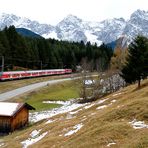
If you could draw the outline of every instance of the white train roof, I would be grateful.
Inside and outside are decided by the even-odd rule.
[[[53,72],[57,71],[55,72],[59,71],[63,71],[64,73],[65,69],[51,69],[49,70],[35,70],[21,71],[11,71],[3,72],[3,74],[16,74],[20,73],[18,74],[22,73],[21,74],[25,73],[29,73],[42,72]]]

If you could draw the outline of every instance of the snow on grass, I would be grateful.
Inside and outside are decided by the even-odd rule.
[[[29,135],[33,138],[35,137],[40,133],[41,129],[40,130],[36,130],[32,131],[33,132]]]
[[[83,110],[81,109],[75,111],[69,112],[71,115],[76,114],[81,111]]]
[[[110,98],[105,98],[107,99],[100,100],[96,103],[98,104],[101,104],[108,100]],[[103,105],[101,106],[100,106],[96,108],[97,110],[102,109],[107,107],[107,105]]]
[[[123,93],[118,93],[116,94],[111,95],[114,97],[122,94]]]
[[[75,103],[71,101],[64,101],[66,102],[62,104],[64,105],[58,108],[55,108],[51,110],[44,111],[31,113],[29,115],[29,121],[32,122],[37,122],[43,119],[46,119],[54,116],[60,114],[69,112],[85,105],[87,104],[83,104]],[[54,101],[53,101],[54,103],[56,102]],[[50,102],[51,104],[51,101]]]
[[[98,110],[103,109],[111,105],[118,100],[112,100],[110,104],[106,105],[103,105],[96,108]],[[101,104],[105,102],[105,101],[109,99],[110,98],[106,98],[108,99],[100,100],[99,101],[97,104]]]
[[[103,105],[98,107],[95,109],[99,110],[107,107],[107,105]]]
[[[84,118],[80,121],[82,122],[88,119],[86,118]]]
[[[120,105],[122,106],[118,105],[117,108],[121,108],[125,106],[124,105]]]
[[[83,116],[81,120],[82,123],[84,121],[88,119],[87,118],[86,116]]]
[[[145,121],[138,121],[135,119],[131,122],[129,122],[133,127],[135,129],[148,128],[148,125],[143,122]]]
[[[89,103],[81,104],[77,103],[72,100],[68,101],[46,101],[42,102],[44,103],[61,104],[62,106],[58,108],[53,108],[55,109],[45,111],[35,112],[29,114],[29,121],[32,122],[38,122],[38,121],[52,117],[56,115],[69,112],[69,114],[73,115],[78,113],[80,111],[84,109],[87,109],[95,105],[104,103],[104,102],[108,100],[110,98],[105,98],[105,99],[97,101],[96,103]],[[100,106],[96,109],[102,109],[108,106],[106,105],[102,105],[104,106]],[[72,116],[68,115],[67,114],[67,119],[69,119],[73,118]],[[79,107],[83,107],[84,105],[84,108],[83,109]],[[115,100],[112,100],[112,102],[115,102]],[[77,111],[72,111],[75,110]],[[81,109],[78,109],[79,108]],[[79,110],[76,110],[77,109]],[[49,122],[50,124],[50,121]]]
[[[101,104],[108,100],[110,98],[105,98],[107,99],[100,100],[95,104]]]
[[[67,120],[74,118],[75,118],[72,114],[68,113],[66,117],[66,119],[69,119]]]
[[[64,105],[68,105],[72,102],[68,101],[43,101],[43,103],[50,104],[57,104]]]
[[[77,117],[72,115],[74,115],[83,110],[82,108],[80,109],[79,109],[75,111],[68,112],[67,117],[66,115],[66,119],[71,119]]]
[[[112,143],[107,144],[107,147],[111,147],[109,146],[114,145],[117,143],[112,142]]]
[[[118,100],[113,100],[110,102],[114,103]]]
[[[92,116],[96,115],[96,113],[94,112],[89,115]]]
[[[50,120],[50,119],[44,124],[48,124],[54,122],[56,120]]]
[[[0,143],[0,147],[4,146],[5,144],[4,143]]]
[[[31,138],[28,138],[28,139],[21,142],[21,143],[23,146],[23,148],[26,148],[31,145],[37,142],[46,136],[48,132],[45,132],[40,135],[39,134],[41,130],[37,131],[38,130],[35,130],[30,134]]]
[[[96,104],[90,104],[88,105],[87,105],[83,108],[86,109],[91,108],[91,107],[95,105]]]
[[[73,130],[71,130],[65,134],[63,135],[65,136],[69,136],[79,131],[84,125],[82,123],[75,125],[73,128]]]

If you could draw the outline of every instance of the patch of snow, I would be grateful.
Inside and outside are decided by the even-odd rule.
[[[138,121],[135,119],[131,122],[129,122],[133,127],[135,129],[148,128],[148,125],[143,122],[145,121]]]
[[[118,100],[112,100],[111,102],[113,103],[117,101]]]
[[[44,101],[41,103],[51,104],[55,104],[68,105],[72,102],[69,101]]]
[[[95,105],[96,104],[89,104],[91,105],[87,105],[83,108],[86,109],[91,108],[91,107]]]
[[[46,136],[48,132],[44,132],[44,133],[39,136],[38,136],[35,138],[29,138],[26,140],[21,142],[21,143],[23,146],[23,148],[26,148],[31,145],[37,142]]]
[[[111,105],[118,100],[112,100],[110,104],[106,105],[103,105],[96,108],[98,110],[105,108]],[[98,100],[100,101],[96,104],[101,104],[110,98],[107,98],[103,100]]]
[[[109,146],[114,145],[117,143],[112,142],[112,143],[107,144],[107,147],[111,147]]]
[[[48,38],[57,39],[58,40],[60,38],[57,37],[57,33],[54,31],[51,32],[46,34],[41,35],[45,38],[48,39]]]
[[[82,122],[86,120],[88,119],[86,118],[85,118],[80,121]]]
[[[100,100],[95,104],[101,104],[108,100],[110,98],[105,98],[107,99]]]
[[[122,106],[118,105],[117,108],[125,107],[123,106],[125,105],[120,105]]]
[[[87,120],[87,117],[85,116],[84,115],[81,121],[83,121]]]
[[[94,80],[85,80],[84,84],[85,82],[85,85],[90,85],[94,83]]]
[[[55,109],[45,111],[30,113],[29,116],[29,121],[32,122],[37,122],[43,119],[46,119],[54,116],[60,114],[69,112],[85,105],[87,104],[82,104],[74,103],[71,101],[65,101],[68,103],[66,103],[62,106],[58,108],[53,108]]]
[[[77,116],[73,116],[73,114],[68,113],[66,117],[67,120],[68,118],[68,120],[76,117]]]
[[[111,95],[114,97],[115,96],[121,95],[123,93],[119,93]]]
[[[54,122],[56,120],[50,120],[50,119],[44,124],[48,124]]]
[[[95,44],[96,43],[99,47],[102,43],[102,41],[100,41],[97,39],[98,37],[99,36],[95,35],[91,32],[87,30],[86,32],[85,30],[85,34],[87,38],[87,41],[89,41],[93,44]]]
[[[83,109],[80,109],[75,111],[69,112],[71,115],[76,114]]]
[[[78,113],[79,111],[78,109],[77,111],[69,112],[69,114],[73,115]]]
[[[107,105],[102,105],[104,106],[100,106],[95,109],[99,110],[107,107]]]
[[[96,115],[96,113],[91,113],[91,116]]]
[[[36,130],[32,131],[33,132],[29,135],[33,138],[35,137],[40,133],[41,129],[40,130]]]
[[[76,125],[73,127],[73,130],[71,130],[64,135],[65,136],[69,136],[79,131],[84,125],[81,123]]]
[[[0,143],[0,147],[4,146],[5,144],[4,143]]]

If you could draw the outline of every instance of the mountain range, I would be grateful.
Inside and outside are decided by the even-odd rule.
[[[140,34],[145,36],[148,37],[148,11],[138,10],[136,10],[136,11],[132,13],[129,20],[125,20],[124,18],[119,18],[107,19],[103,21],[99,22],[84,21],[76,16],[70,15],[66,17],[55,26],[53,26],[49,24],[41,24],[37,21],[33,21],[27,18],[23,18],[15,15],[13,14],[8,14],[4,13],[0,14],[0,29],[2,29],[6,26],[14,25],[17,28],[25,28],[34,32],[40,35],[45,38],[54,38],[60,40],[76,41],[77,42],[82,41],[86,42],[90,41],[92,43],[97,43],[97,45],[99,45],[103,42],[105,43],[109,43],[116,40],[121,37],[122,39],[124,36],[123,44],[126,42],[130,42],[136,35]]]

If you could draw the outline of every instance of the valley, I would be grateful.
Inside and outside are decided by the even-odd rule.
[[[5,1],[1,3],[0,20],[0,124],[0,148],[105,148],[109,147],[114,148],[148,148],[148,12],[145,3],[137,0],[134,3],[126,0],[119,2],[113,0],[109,1],[82,1],[73,0],[49,1],[28,1],[21,1],[21,3],[16,0],[12,1],[14,6],[10,5],[11,1],[3,7]],[[52,25],[49,23],[57,19],[61,18],[56,24]],[[9,13],[11,8],[17,9],[13,13]],[[7,13],[3,13],[3,8],[7,8]],[[21,13],[25,7],[24,15]],[[42,24],[39,20],[44,20]],[[73,12],[75,6],[75,13]]]

